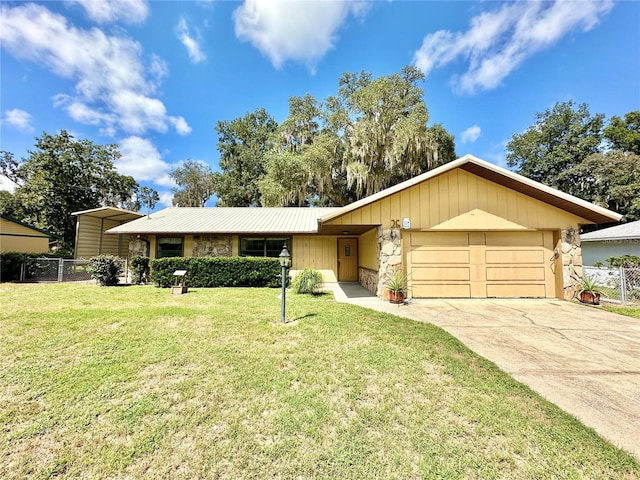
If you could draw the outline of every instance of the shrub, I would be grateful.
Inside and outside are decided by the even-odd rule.
[[[617,257],[610,257],[606,259],[606,260],[610,267],[614,267],[635,268],[640,267],[640,257],[632,255],[624,255]]]
[[[294,277],[291,284],[293,292],[297,294],[311,294],[313,295],[319,293],[322,282],[322,276],[320,272],[311,268],[305,268]]]
[[[102,255],[90,258],[91,275],[93,279],[95,279],[100,286],[114,286],[118,284],[119,276],[122,272],[122,266],[120,258],[112,255]]]
[[[280,268],[279,260],[275,258],[249,257],[173,257],[150,260],[151,280],[159,286],[166,287],[173,285],[175,279],[173,274],[177,270],[187,270],[186,285],[193,287],[234,287],[238,286],[261,287],[276,287],[280,285]]]
[[[131,257],[130,266],[132,274],[132,284],[140,284],[146,281],[149,275],[149,265],[150,259],[147,257],[137,256]]]

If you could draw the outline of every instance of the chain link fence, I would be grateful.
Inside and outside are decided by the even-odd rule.
[[[28,258],[23,261],[20,270],[19,282],[68,282],[93,281],[91,275],[90,263],[89,259],[76,259],[46,258]],[[125,284],[129,275],[127,259],[120,259],[123,273],[119,282]]]
[[[583,275],[594,281],[598,286],[602,293],[601,295],[603,299],[624,304],[640,304],[640,268],[608,267],[603,267],[583,266]]]

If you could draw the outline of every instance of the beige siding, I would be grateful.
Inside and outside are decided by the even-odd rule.
[[[6,219],[0,217],[0,252],[45,253],[49,251],[49,237],[45,234]]]
[[[128,251],[129,235],[105,235],[104,231],[117,226],[122,223],[114,220],[93,217],[86,215],[78,216],[75,256],[78,258],[89,258],[94,256],[106,254],[124,257],[128,257]]]
[[[456,169],[365,206],[328,222],[328,224],[362,224],[381,225],[385,228],[393,228],[396,221],[402,222],[403,218],[410,218],[412,230],[538,230],[574,227],[585,220],[562,210],[460,169]]]
[[[378,271],[378,252],[377,233],[377,229],[373,229],[359,236],[359,267],[367,268],[368,269]]]
[[[294,236],[292,248],[291,252],[292,256],[292,276],[298,271],[308,267],[318,270],[322,274],[324,282],[337,282],[337,238],[334,236]]]

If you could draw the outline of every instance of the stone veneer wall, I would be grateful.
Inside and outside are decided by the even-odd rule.
[[[563,281],[564,299],[569,301],[575,298],[577,287],[581,282],[582,276],[582,258],[580,237],[578,231],[572,228],[561,230],[561,236],[562,244],[561,248],[563,275]]]
[[[134,238],[129,241],[129,258],[136,256],[149,257],[149,244],[145,237],[140,238]]]
[[[362,267],[359,267],[359,283],[373,294],[377,294],[378,284],[379,283],[377,271]]]
[[[402,268],[401,235],[401,231],[397,229],[384,229],[378,226],[379,265],[378,280],[376,293],[379,297],[388,298],[388,292],[384,286],[386,275],[395,270]]]
[[[232,245],[232,236],[193,236],[193,245],[192,256],[197,257],[231,257],[233,252]]]

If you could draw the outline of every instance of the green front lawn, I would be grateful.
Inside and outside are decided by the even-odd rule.
[[[150,287],[99,287],[73,284],[25,285],[1,284],[0,289],[0,478],[143,478],[166,479],[217,478],[367,478],[475,478],[479,479],[640,478],[640,463],[469,350],[437,327],[334,302],[330,295],[316,297],[288,296],[288,325],[279,324],[278,289],[194,289],[186,295],[172,297],[169,290]]]
[[[601,305],[600,308],[615,313],[635,318],[640,318],[640,306],[628,305],[619,305],[621,306],[615,305],[607,304],[605,305]]]

